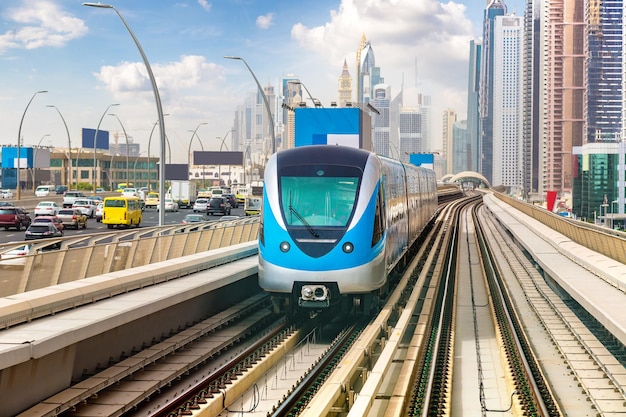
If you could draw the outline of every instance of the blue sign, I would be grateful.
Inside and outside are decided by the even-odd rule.
[[[82,128],[82,148],[94,149],[94,138],[96,133],[96,129]],[[104,130],[98,130],[98,135],[96,141],[96,149],[102,149],[109,150],[109,132]]]

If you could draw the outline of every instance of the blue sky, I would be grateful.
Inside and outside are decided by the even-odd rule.
[[[433,97],[432,125],[435,136],[440,135],[441,112],[449,106],[464,115],[469,40],[481,38],[484,1],[468,0],[441,2],[434,0],[210,0],[114,0],[109,3],[120,12],[140,42],[157,79],[164,112],[166,131],[172,146],[172,162],[186,162],[191,131],[204,122],[197,132],[206,150],[218,150],[221,138],[231,129],[235,107],[242,104],[247,92],[256,90],[255,82],[242,62],[224,59],[225,55],[241,56],[246,60],[262,84],[277,84],[280,77],[289,74],[298,76],[313,95],[327,105],[337,99],[337,81],[346,59],[351,75],[355,76],[355,55],[363,32],[371,42],[381,74],[395,96],[403,83]],[[121,104],[111,109],[119,118],[129,136],[146,150],[150,131],[158,117],[151,86],[138,50],[120,19],[113,10],[87,7],[77,0],[1,0],[0,8],[0,145],[16,145],[20,120],[28,101],[37,90],[49,91],[34,98],[24,118],[22,130],[25,145],[37,144],[67,146],[67,134],[58,113],[45,105],[55,105],[65,117],[74,146],[79,142],[81,127],[95,128],[107,107],[113,103]],[[100,129],[121,133],[120,123],[113,117],[104,116]],[[524,0],[505,1],[509,11],[523,14]],[[156,133],[152,139],[151,154],[159,154]],[[192,149],[200,150],[195,140]]]

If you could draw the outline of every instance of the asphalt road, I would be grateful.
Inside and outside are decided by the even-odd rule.
[[[94,219],[88,219],[87,224],[87,228],[78,230],[68,229],[64,230],[64,236],[84,236],[104,232],[110,233],[119,231],[124,233],[128,229],[108,229],[107,225],[98,222]],[[24,231],[19,232],[14,229],[5,230],[0,227],[0,244],[12,242],[19,242],[24,241]],[[186,214],[193,213],[193,209],[181,209],[177,212],[165,212],[165,225],[172,225],[181,224]],[[58,198],[42,198],[30,200],[31,199],[23,199],[19,205],[17,201],[13,201],[15,205],[25,207],[30,214],[31,218],[34,219],[33,210],[38,201],[55,201],[59,204],[63,199]],[[143,217],[141,227],[157,226],[159,222],[158,210],[154,209],[146,209],[143,213]],[[231,215],[235,215],[244,216],[243,205],[238,208],[231,210]],[[207,216],[209,220],[218,220],[221,216]]]

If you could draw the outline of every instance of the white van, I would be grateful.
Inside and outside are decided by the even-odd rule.
[[[53,185],[41,185],[36,188],[35,195],[37,197],[45,197],[50,195],[55,194],[55,186]]]

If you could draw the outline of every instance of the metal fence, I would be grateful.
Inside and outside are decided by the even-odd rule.
[[[494,193],[494,195],[504,202],[565,236],[577,243],[621,263],[626,264],[626,241],[624,233],[582,222],[562,217],[547,210],[519,200],[512,198],[500,193]]]
[[[88,238],[68,238],[59,240],[60,250],[40,250],[50,242],[35,243],[33,254],[0,260],[0,298],[24,292],[126,269],[151,264],[218,248],[251,241],[257,238],[259,226],[258,215],[230,222],[215,222],[184,226],[169,226],[141,229],[136,229],[127,233],[120,232],[95,235]]]

